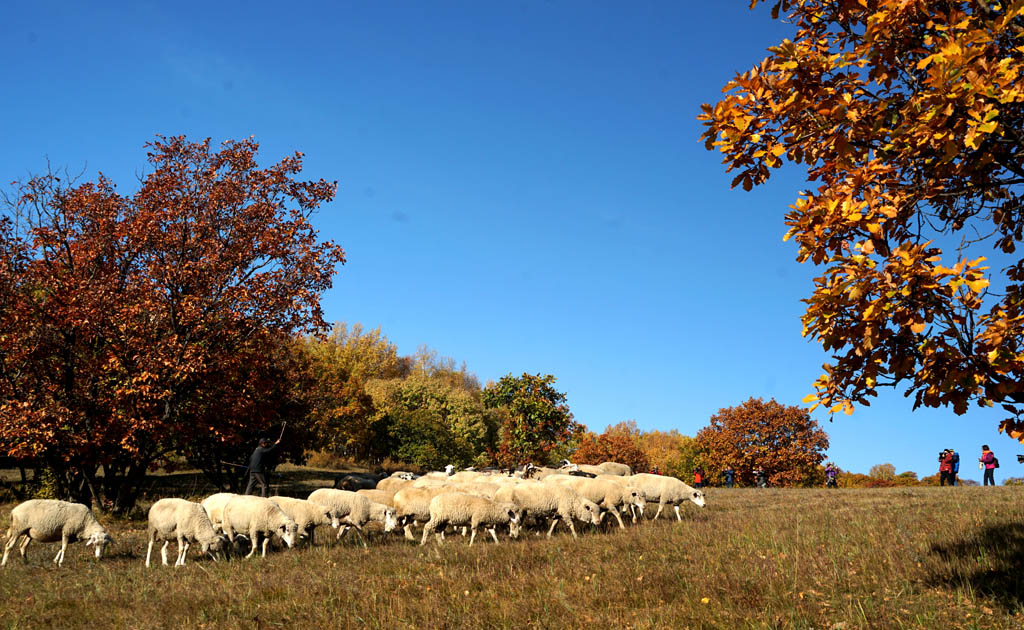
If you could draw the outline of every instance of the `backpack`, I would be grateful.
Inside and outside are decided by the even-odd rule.
[[[952,465],[952,471],[954,474],[958,473],[959,469],[960,458],[958,452],[953,452]]]
[[[999,462],[998,458],[993,458],[994,469],[995,468],[999,468]]]

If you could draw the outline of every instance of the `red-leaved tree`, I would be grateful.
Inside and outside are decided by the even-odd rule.
[[[298,153],[264,169],[256,165],[257,143],[252,140],[224,142],[219,148],[180,137],[160,137],[147,145],[150,170],[132,195],[121,195],[106,177],[82,184],[48,173],[17,184],[0,211],[0,251],[4,267],[0,292],[0,454],[31,459],[52,471],[60,494],[80,499],[104,499],[119,511],[132,506],[147,466],[170,451],[189,452],[214,444],[235,446],[280,420],[277,405],[291,396],[266,396],[270,366],[280,363],[278,350],[293,334],[324,329],[319,300],[345,253],[334,243],[319,241],[309,215],[335,195],[334,182],[295,180],[303,165]]]
[[[712,479],[717,479],[728,465],[735,469],[739,482],[753,483],[753,468],[763,468],[771,485],[793,486],[814,484],[819,478],[818,466],[824,459],[824,452],[829,446],[828,436],[810,416],[806,409],[796,406],[784,406],[773,399],[766,402],[759,398],[752,398],[738,406],[720,409],[711,419],[709,426],[698,432],[696,439],[702,451],[706,471]]]

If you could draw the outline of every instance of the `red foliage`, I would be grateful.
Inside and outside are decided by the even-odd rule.
[[[585,464],[598,464],[608,461],[621,463],[630,466],[635,473],[646,472],[649,468],[649,460],[644,452],[631,437],[620,432],[611,432],[607,431],[599,436],[589,431],[582,438],[579,445],[572,458],[574,462]]]

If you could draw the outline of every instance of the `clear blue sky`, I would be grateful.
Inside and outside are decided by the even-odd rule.
[[[803,180],[794,171],[751,193],[733,190],[716,154],[704,151],[696,116],[735,72],[748,69],[788,32],[763,11],[749,12],[746,1],[644,3],[639,7],[610,2],[332,2],[328,3],[198,2],[64,3],[44,1],[6,5],[0,55],[5,71],[0,128],[0,179],[6,182],[43,169],[46,160],[94,175],[100,169],[129,193],[144,162],[142,144],[158,133],[221,140],[255,135],[265,165],[296,149],[306,153],[306,176],[339,180],[339,195],[315,220],[323,235],[343,245],[349,258],[323,302],[328,319],[377,326],[407,354],[423,343],[466,364],[483,382],[522,372],[555,374],[578,420],[597,430],[633,418],[641,428],[696,433],[718,409],[758,396],[800,405],[826,357],[818,346],[801,338],[799,317],[815,268],[795,263],[795,246],[782,242],[784,213]],[[830,457],[845,469],[864,473],[877,462],[933,475],[937,450],[954,446],[965,458],[962,476],[981,479],[971,460],[987,442],[1003,460],[1000,477],[1024,473],[1012,457],[1017,443],[997,434],[998,412],[973,410],[962,418],[947,410],[918,410],[900,395],[884,392],[877,404],[831,423],[815,414],[831,437]]]

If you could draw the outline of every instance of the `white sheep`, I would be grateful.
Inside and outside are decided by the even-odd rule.
[[[326,506],[313,503],[307,500],[280,496],[273,496],[269,499],[277,504],[288,517],[295,521],[299,540],[306,539],[313,542],[316,527],[322,525],[329,525],[335,529],[340,528],[340,522]]]
[[[425,544],[431,532],[439,532],[437,538],[439,545],[443,540],[440,534],[448,525],[470,527],[470,547],[474,542],[478,527],[482,525],[488,530],[497,544],[496,528],[500,525],[508,525],[511,538],[519,537],[523,510],[514,504],[505,502],[501,503],[481,497],[458,493],[444,493],[433,498],[430,504],[430,520],[426,523],[420,545]]]
[[[392,476],[379,481],[375,489],[394,493],[403,488],[413,483],[413,479],[404,479],[406,478]]]
[[[615,462],[606,461],[596,466],[601,469],[602,473],[607,475],[626,476],[632,475],[632,470],[630,466]]]
[[[149,542],[144,566],[149,567],[154,543],[157,539],[165,541],[161,549],[161,555],[164,566],[168,564],[167,548],[172,538],[177,540],[178,555],[174,566],[184,566],[187,552],[192,542],[200,543],[202,553],[218,553],[224,548],[224,539],[216,533],[202,505],[182,499],[174,498],[165,498],[159,500],[151,506],[148,513],[149,531]]]
[[[221,492],[209,496],[200,503],[206,511],[211,523],[216,531],[223,532],[223,528],[222,524],[223,518],[223,510],[229,500],[234,497],[243,496],[233,493],[225,492]]]
[[[113,540],[86,505],[57,500],[35,499],[20,504],[13,509],[11,515],[11,524],[7,534],[8,538],[0,566],[6,565],[9,553],[20,537],[25,536],[19,550],[23,560],[27,563],[26,550],[32,540],[46,543],[61,541],[61,547],[53,561],[62,566],[68,544],[80,540],[86,540],[86,546],[94,545],[96,559],[101,558],[106,545]]]
[[[289,548],[295,545],[297,526],[295,522],[270,499],[253,496],[236,496],[231,498],[223,508],[223,531],[233,544],[237,533],[246,533],[252,544],[251,552],[245,557],[252,557],[255,553],[262,535],[262,557],[266,556],[267,547],[273,534],[278,533]]]
[[[415,540],[412,531],[414,526],[428,521],[430,517],[430,503],[432,499],[440,494],[452,492],[443,486],[426,488],[412,487],[406,487],[399,490],[393,497],[393,504],[395,508],[395,514],[399,524],[404,530],[405,539]]]
[[[639,489],[628,488],[614,482],[592,478],[561,475],[553,475],[545,479],[544,483],[562,484],[567,485],[575,490],[582,496],[610,511],[616,519],[620,528],[625,528],[619,512],[636,507],[642,514],[647,502]]]
[[[508,502],[513,503],[524,510],[524,515],[531,516],[539,522],[543,519],[550,520],[550,526],[546,536],[550,538],[560,520],[577,539],[573,519],[598,525],[602,517],[601,508],[593,502],[581,496],[571,488],[558,485],[535,483],[506,486],[499,489],[494,498],[498,502]]]
[[[356,491],[356,493],[365,496],[373,502],[375,502],[385,506],[394,507],[394,496],[395,492],[379,489],[361,489]]]
[[[647,501],[659,501],[659,507],[653,519],[658,518],[666,505],[673,505],[678,521],[682,520],[679,509],[679,504],[687,500],[691,501],[699,507],[706,507],[706,496],[703,491],[696,489],[673,477],[646,473],[640,473],[627,478],[631,483],[641,489]]]
[[[326,488],[321,488],[310,494],[308,500],[328,507],[342,525],[336,538],[341,539],[351,527],[356,531],[364,546],[368,545],[362,528],[371,520],[382,522],[386,533],[394,530],[397,525],[394,508],[372,501],[365,496],[355,492]]]

